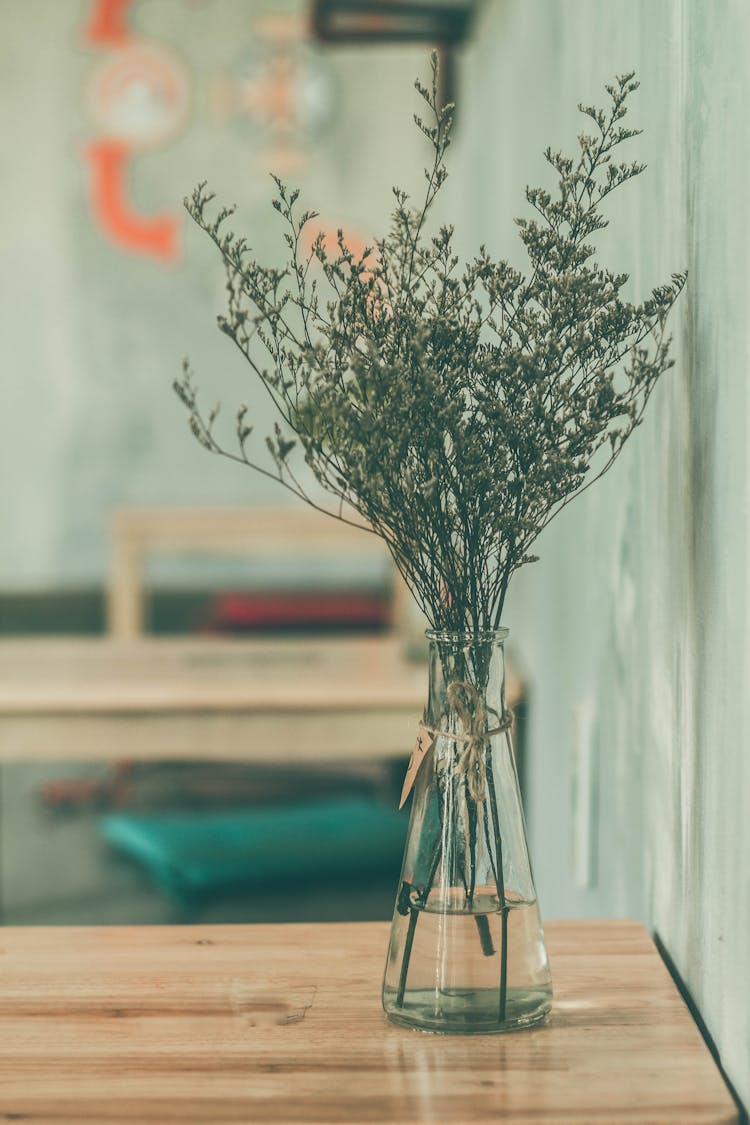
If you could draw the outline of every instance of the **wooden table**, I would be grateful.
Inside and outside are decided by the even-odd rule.
[[[604,1125],[608,1122],[689,1125],[738,1122],[736,1109],[702,1039],[644,928],[631,922],[557,922],[546,927],[555,984],[555,1008],[546,1026],[512,1035],[468,1038],[425,1035],[386,1024],[378,996],[388,930],[385,924],[112,928],[7,928],[0,935],[2,963],[2,1035],[0,1039],[0,1118],[35,1122],[244,1123],[315,1123],[510,1122],[531,1125]]]

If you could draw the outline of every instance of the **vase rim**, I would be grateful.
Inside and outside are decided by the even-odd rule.
[[[425,635],[430,642],[475,644],[490,643],[501,643],[508,637],[510,630],[502,626],[491,629],[474,631],[470,630],[455,630],[427,628]]]

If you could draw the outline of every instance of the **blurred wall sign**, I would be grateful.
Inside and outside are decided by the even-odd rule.
[[[313,26],[316,34],[322,39],[333,42],[426,42],[456,46],[466,38],[477,0],[313,0]]]
[[[256,20],[253,30],[254,42],[237,57],[226,73],[214,79],[212,101],[215,120],[221,123],[229,122],[254,145],[265,167],[282,174],[297,170],[304,164],[309,150],[324,134],[333,119],[335,103],[335,87],[330,67],[309,42],[309,22],[295,13],[264,14]]]
[[[423,43],[437,48],[441,57],[439,98],[442,105],[455,100],[454,50],[465,42],[470,32],[479,0],[311,0],[311,21],[314,34],[322,42],[336,44],[384,45],[398,43]]]
[[[134,36],[126,22],[133,0],[94,0],[84,37],[88,45],[107,52],[90,75],[85,94],[86,108],[98,135],[86,148],[91,177],[89,198],[96,223],[106,236],[124,249],[169,261],[177,257],[179,221],[176,214],[143,215],[134,207],[128,189],[134,156],[162,147],[182,132],[188,120],[190,85],[186,67],[172,51]]]

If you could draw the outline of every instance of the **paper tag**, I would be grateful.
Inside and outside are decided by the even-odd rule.
[[[403,786],[399,806],[399,810],[403,807],[426,755],[433,745],[434,739],[430,732],[420,723],[418,734],[411,756]]]

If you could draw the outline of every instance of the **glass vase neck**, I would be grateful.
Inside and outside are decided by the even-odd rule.
[[[428,630],[426,634],[429,642],[429,683],[426,721],[432,726],[446,730],[477,729],[477,723],[485,729],[496,728],[506,720],[505,685],[505,660],[504,643],[509,631],[503,628],[479,633]]]
[[[459,646],[469,646],[501,643],[508,637],[510,630],[501,626],[493,629],[474,631],[469,630],[427,629],[425,634],[429,642],[434,643]]]

